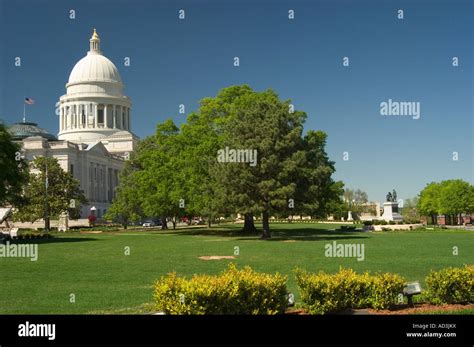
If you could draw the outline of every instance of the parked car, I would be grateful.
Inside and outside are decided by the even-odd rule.
[[[147,220],[143,222],[142,227],[150,227],[161,226],[162,224],[162,223],[160,219],[156,219],[154,220]]]

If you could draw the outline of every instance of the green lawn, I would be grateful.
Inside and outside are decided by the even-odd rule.
[[[162,275],[175,270],[180,275],[190,276],[195,273],[218,273],[231,261],[240,265],[249,265],[256,270],[269,273],[278,272],[288,275],[289,290],[298,295],[293,276],[293,269],[299,267],[312,271],[324,270],[330,272],[338,271],[339,266],[350,267],[358,271],[386,271],[399,273],[409,280],[420,280],[423,286],[425,277],[431,269],[474,263],[474,233],[453,230],[392,232],[344,232],[329,230],[338,226],[319,224],[271,224],[274,239],[262,242],[258,237],[238,235],[237,231],[241,226],[231,226],[208,229],[186,229],[178,231],[125,231],[118,233],[86,234],[72,233],[57,235],[54,239],[29,241],[39,243],[39,259],[35,262],[22,258],[0,258],[0,314],[27,313],[137,313],[146,312],[148,303],[152,302],[153,282]],[[354,258],[327,258],[324,254],[324,245],[335,240],[342,243],[363,243],[365,247],[365,261],[358,261]],[[213,255],[233,255],[235,246],[239,247],[240,254],[235,260],[199,260],[198,256]],[[69,303],[70,293],[75,293],[76,303]],[[453,246],[459,247],[459,256],[452,255]],[[131,255],[124,255],[124,247],[130,247]]]

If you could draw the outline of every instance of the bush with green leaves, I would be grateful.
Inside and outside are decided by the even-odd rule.
[[[296,271],[296,281],[299,288],[303,308],[312,314],[320,314],[340,312],[346,309],[372,308],[379,309],[386,309],[396,304],[398,300],[398,295],[402,292],[405,282],[403,278],[395,274],[386,273],[371,275],[367,272],[362,274],[358,274],[351,269],[340,268],[339,272],[335,274],[328,274],[324,272],[315,273],[311,273],[298,269]]]
[[[271,275],[256,272],[249,267],[238,270],[234,264],[230,264],[228,268],[218,275],[195,275],[189,280],[179,276],[175,273],[171,273],[156,282],[154,288],[154,297],[156,309],[167,314],[195,315],[208,314],[239,314],[243,315],[258,314],[283,314],[288,305],[288,295],[286,285],[287,278],[279,274]]]
[[[429,301],[434,304],[461,304],[474,303],[474,266],[470,265],[463,268],[447,268],[437,271],[431,271],[426,279],[427,291],[426,296]]]

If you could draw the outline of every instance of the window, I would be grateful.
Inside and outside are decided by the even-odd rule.
[[[84,126],[86,123],[86,118],[84,110],[83,109],[81,118],[81,122]]]
[[[70,164],[70,172],[73,177],[74,177],[74,165],[72,164]]]

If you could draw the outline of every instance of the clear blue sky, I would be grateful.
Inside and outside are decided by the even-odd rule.
[[[156,123],[171,117],[180,124],[186,116],[178,114],[178,104],[186,104],[186,112],[197,109],[199,99],[214,95],[223,87],[245,83],[257,90],[272,88],[284,99],[291,98],[296,108],[308,113],[306,129],[320,129],[328,133],[327,151],[336,164],[336,178],[344,181],[348,187],[363,189],[371,200],[383,200],[387,191],[395,188],[400,198],[412,198],[429,182],[457,177],[474,182],[473,103],[473,2],[469,0],[371,0],[279,1],[261,0],[245,1],[199,0],[165,1],[88,1],[0,0],[0,118],[7,123],[21,121],[24,95],[35,99],[37,104],[28,107],[28,118],[57,135],[58,120],[54,112],[55,104],[64,91],[72,66],[87,53],[92,28],[96,27],[101,37],[101,51],[117,65],[126,86],[125,93],[132,98],[132,129],[139,137],[153,134]],[[382,117],[379,112],[380,102],[389,100],[421,102],[421,118],[417,120],[404,116]],[[178,20],[178,9],[186,10],[186,20]],[[342,67],[343,56],[350,57],[350,67]],[[397,9],[404,9],[405,20],[397,19]],[[14,59],[18,55],[22,60],[22,67],[14,67]],[[240,68],[233,67],[233,56],[240,57]],[[451,66],[453,56],[459,57],[459,68]],[[295,20],[288,20],[288,9],[295,10]],[[69,19],[69,9],[76,10],[76,20]],[[131,67],[124,67],[124,57],[131,57]],[[344,151],[349,152],[349,161],[342,161]],[[459,152],[459,161],[453,161],[451,154]]]

